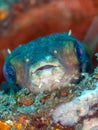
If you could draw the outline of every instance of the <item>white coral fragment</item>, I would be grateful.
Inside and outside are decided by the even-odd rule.
[[[52,111],[52,116],[54,123],[60,122],[62,125],[67,126],[65,125],[70,126],[75,125],[75,123],[77,123],[80,118],[81,117],[82,117],[88,114],[91,109],[92,106],[98,103],[98,83],[95,85],[97,86],[96,89],[92,90],[85,90],[82,94],[81,96],[77,97],[70,102],[61,104]]]
[[[83,123],[83,127],[82,130],[98,130],[98,118],[93,118],[91,119],[85,119]]]

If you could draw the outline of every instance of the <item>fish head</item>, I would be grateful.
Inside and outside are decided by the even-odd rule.
[[[23,45],[21,45],[13,51],[12,52],[6,59],[4,66],[4,75],[6,79],[8,82],[18,84],[19,86],[25,88],[23,87],[29,88],[31,92],[37,93],[41,91],[51,91],[58,88],[65,87],[69,84],[70,84],[71,81],[79,79],[80,73],[86,71],[89,61],[89,59],[83,46],[76,38],[65,33],[61,33],[63,34],[56,34],[40,38],[27,44]]]

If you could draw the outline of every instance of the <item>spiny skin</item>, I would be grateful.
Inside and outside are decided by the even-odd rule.
[[[26,87],[30,89],[32,92],[37,93],[41,91],[51,91],[57,88],[64,87],[66,87],[70,82],[79,78],[80,74],[80,72],[85,72],[89,64],[89,60],[88,55],[87,55],[83,45],[74,37],[70,35],[67,33],[56,33],[58,34],[54,34],[40,38],[39,38],[24,45],[21,45],[18,47],[6,58],[4,66],[4,75],[6,79],[8,82],[17,84],[22,87]]]

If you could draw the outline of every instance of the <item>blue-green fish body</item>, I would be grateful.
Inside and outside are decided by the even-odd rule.
[[[71,81],[75,80],[79,78],[81,72],[85,72],[87,70],[89,63],[89,59],[84,47],[75,37],[70,35],[67,33],[56,33],[58,34],[54,34],[39,38],[26,44],[22,45],[21,45],[11,52],[11,54],[6,58],[4,66],[4,75],[7,81],[11,83],[15,83],[24,88],[25,87],[29,88],[31,92],[37,93],[41,91],[51,91],[58,88],[62,87],[66,87],[67,85],[71,83]]]

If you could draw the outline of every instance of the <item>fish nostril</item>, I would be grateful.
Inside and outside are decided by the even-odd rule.
[[[34,73],[40,72],[47,69],[51,69],[57,67],[53,65],[46,65],[44,66],[39,67],[41,68],[36,69]]]
[[[10,62],[6,62],[4,65],[3,71],[5,79],[9,82],[11,83],[15,83],[16,81],[16,74],[15,70],[13,66]]]

